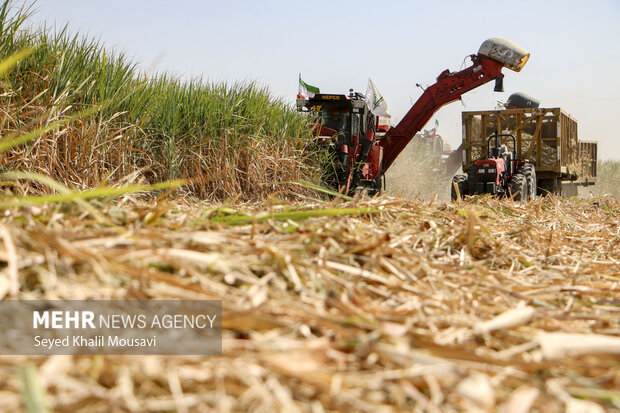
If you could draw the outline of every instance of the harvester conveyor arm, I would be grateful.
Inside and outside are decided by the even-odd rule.
[[[471,55],[472,65],[464,70],[452,73],[447,69],[439,75],[436,83],[428,87],[400,122],[394,127],[389,129],[379,143],[383,148],[383,160],[382,171],[386,171],[406,146],[421,129],[442,106],[459,99],[465,93],[494,79],[501,79],[505,76],[501,72],[502,67],[507,67],[515,71],[520,71],[529,58],[529,54],[515,44],[504,39],[492,38],[483,43],[477,55]]]

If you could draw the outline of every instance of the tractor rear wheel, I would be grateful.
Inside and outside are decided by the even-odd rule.
[[[524,174],[526,178],[527,186],[527,199],[532,200],[536,198],[537,194],[537,181],[535,168],[533,164],[528,162],[523,164],[519,170],[519,172]]]
[[[464,174],[458,174],[453,177],[451,185],[451,198],[454,202],[459,196],[464,199],[464,196],[468,194],[468,176]],[[455,186],[455,184],[458,189],[459,194],[458,195]]]
[[[526,176],[523,173],[519,172],[512,176],[510,183],[510,192],[513,200],[518,201],[524,201],[528,199],[528,188]]]

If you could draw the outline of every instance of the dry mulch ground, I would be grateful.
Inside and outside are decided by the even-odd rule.
[[[620,410],[620,205],[613,197],[598,200],[541,198],[526,205],[484,197],[459,203],[413,202],[385,197],[351,204],[312,202],[292,206],[296,210],[367,208],[366,213],[338,216],[315,216],[301,221],[298,213],[282,215],[283,206],[249,206],[246,211],[253,218],[243,225],[239,210],[185,202],[146,202],[127,197],[121,201],[103,203],[98,207],[117,227],[107,225],[76,206],[50,205],[7,210],[0,223],[0,258],[4,263],[0,277],[0,296],[4,299],[222,299],[224,308],[222,357],[100,356],[0,357],[0,412],[25,410],[24,389],[35,378],[49,408],[57,412],[224,411],[291,412],[354,411],[365,412],[402,411],[437,412],[464,411],[540,412]]]

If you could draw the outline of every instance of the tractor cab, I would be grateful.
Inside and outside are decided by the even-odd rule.
[[[508,184],[524,160],[515,160],[516,140],[515,135],[509,134],[499,134],[495,133],[488,138],[487,143],[487,159],[474,162],[474,173],[473,178],[475,185],[472,189],[474,193],[479,194],[484,193],[499,194],[506,193],[508,189]],[[507,146],[503,141],[509,141],[511,146]]]
[[[488,138],[487,143],[488,160],[496,160],[495,163],[503,163],[503,169],[506,175],[513,175],[513,169],[514,151],[516,148],[516,138],[511,134],[499,134],[495,133]],[[512,151],[510,151],[506,144],[502,143],[502,138],[511,138],[512,142]]]

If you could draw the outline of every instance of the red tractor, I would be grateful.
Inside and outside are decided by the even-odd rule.
[[[501,196],[510,196],[517,201],[533,199],[536,195],[536,177],[534,165],[526,159],[515,159],[516,147],[516,137],[511,134],[499,134],[495,133],[488,138],[487,145],[488,159],[475,161],[465,174],[459,174],[453,177],[451,192],[452,201],[460,196],[486,193]],[[502,142],[502,138],[510,138],[512,145],[512,150]]]
[[[309,99],[297,99],[299,110],[316,114],[318,118],[316,130],[318,140],[327,144],[332,155],[331,168],[333,172],[329,176],[327,183],[342,192],[350,194],[365,188],[372,194],[381,190],[382,177],[406,146],[431,118],[438,109],[447,104],[460,99],[463,94],[492,80],[496,80],[495,91],[503,91],[503,75],[501,71],[504,66],[519,73],[529,58],[529,53],[514,43],[500,38],[492,38],[483,42],[477,54],[470,56],[473,65],[458,72],[443,71],[437,78],[435,83],[427,88],[398,125],[390,128],[383,134],[378,128],[379,118],[372,115],[368,109],[363,94],[351,92],[348,96],[319,94]]]

